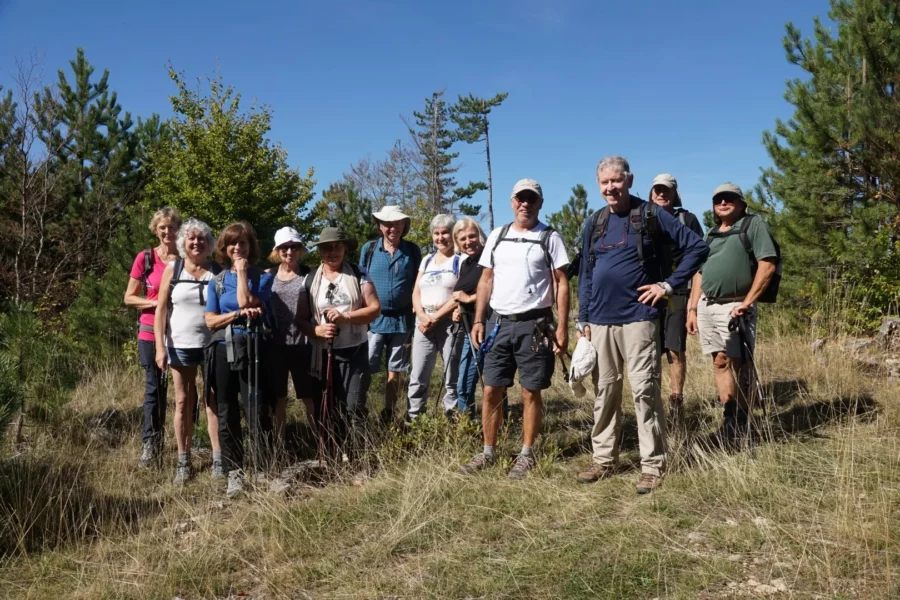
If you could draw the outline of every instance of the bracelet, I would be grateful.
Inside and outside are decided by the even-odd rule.
[[[688,308],[688,312],[692,312],[697,313],[697,308]]]

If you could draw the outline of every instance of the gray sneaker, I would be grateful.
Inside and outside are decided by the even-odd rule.
[[[159,445],[151,441],[148,441],[143,443],[142,453],[137,464],[139,468],[149,468],[160,455],[160,449]]]
[[[176,474],[173,480],[173,485],[176,487],[182,487],[191,477],[191,467],[189,462],[184,463],[178,463],[176,467]]]
[[[533,456],[527,456],[519,454],[515,460],[514,464],[508,475],[509,478],[515,480],[521,480],[533,469],[536,464],[536,462]]]
[[[228,483],[226,493],[228,499],[234,498],[243,492],[244,484],[244,475],[242,471],[238,469],[229,471],[228,476]]]
[[[462,474],[472,474],[492,465],[495,461],[495,456],[488,456],[483,453],[479,453],[472,458],[467,464],[459,467],[458,472]]]
[[[210,472],[212,480],[219,480],[225,478],[226,474],[221,460],[213,460]]]

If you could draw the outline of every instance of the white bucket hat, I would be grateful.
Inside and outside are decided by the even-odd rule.
[[[585,337],[581,336],[578,340],[570,362],[569,379],[569,384],[576,398],[580,398],[584,396],[587,391],[582,381],[591,374],[597,363],[597,353],[593,346]]]
[[[411,218],[402,212],[398,206],[392,205],[385,205],[381,210],[373,213],[372,214],[376,222],[391,222],[404,221],[404,229],[401,235],[405,235],[409,232],[411,225]]]
[[[280,246],[290,243],[298,243],[304,246],[304,252],[306,248],[297,230],[291,227],[283,227],[276,232],[274,238],[274,246],[273,251],[277,250]]]

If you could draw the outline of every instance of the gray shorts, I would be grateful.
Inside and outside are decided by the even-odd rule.
[[[509,321],[505,320],[501,322],[490,350],[485,354],[483,376],[485,385],[493,387],[508,387],[514,384],[515,371],[519,371],[519,383],[522,388],[532,391],[543,390],[550,387],[555,364],[552,349],[542,348],[537,352],[532,351],[532,338],[535,327],[535,320],[519,321]],[[492,321],[487,322],[485,336],[489,335],[494,325]]]
[[[404,372],[409,370],[410,362],[409,358],[410,354],[411,331],[404,333],[381,334],[368,331],[368,354],[370,373],[375,374],[381,371],[382,359],[383,355],[387,352],[387,370],[391,372]]]
[[[740,302],[716,303],[709,303],[706,297],[702,296],[698,305],[697,319],[701,349],[704,354],[711,354],[724,351],[728,357],[741,359],[741,343],[739,333],[729,331],[730,314],[733,309],[741,304]],[[757,324],[757,312],[755,304],[747,313],[750,317],[749,338],[748,342],[751,352],[755,347]]]

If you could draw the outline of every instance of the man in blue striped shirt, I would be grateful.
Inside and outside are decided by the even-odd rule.
[[[389,423],[393,420],[394,410],[400,386],[400,373],[409,370],[409,350],[414,324],[412,295],[421,259],[421,250],[416,244],[402,238],[410,231],[411,219],[396,206],[387,205],[373,215],[382,237],[365,243],[361,248],[360,263],[368,273],[374,283],[382,307],[381,314],[370,326],[368,335],[370,371],[373,375],[381,370],[382,355],[387,354],[387,380],[385,386],[385,406],[381,414],[382,422]]]

